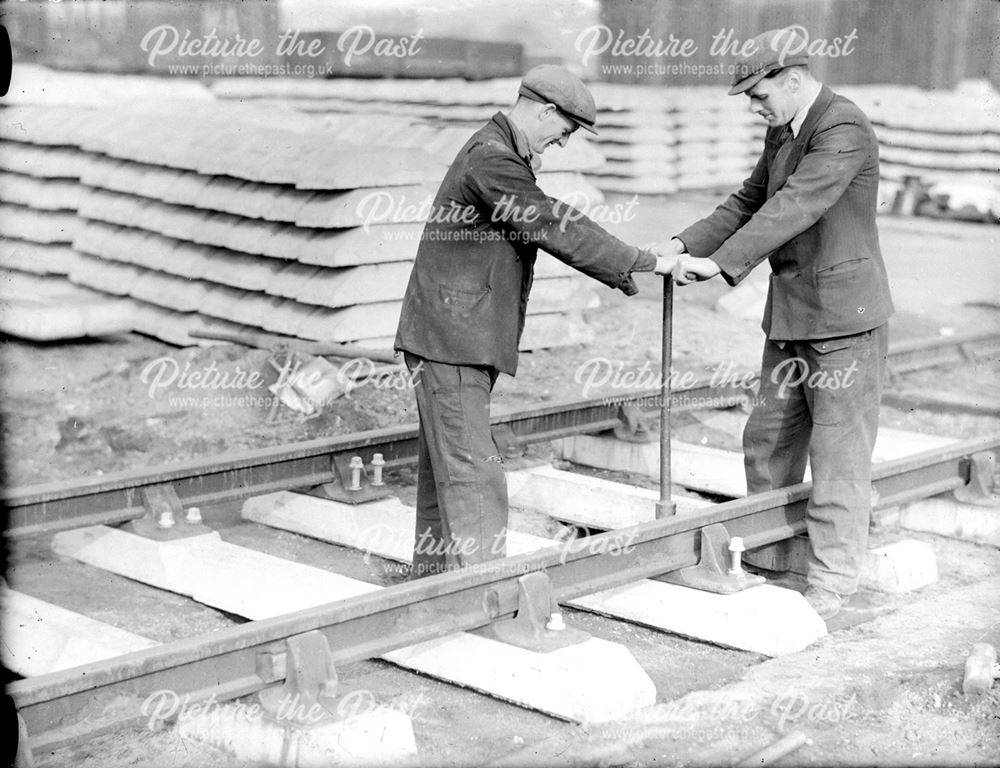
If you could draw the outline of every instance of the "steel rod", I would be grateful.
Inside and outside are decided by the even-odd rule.
[[[660,422],[660,449],[659,500],[655,506],[656,519],[666,518],[676,514],[676,507],[672,500],[671,491],[671,383],[672,349],[673,279],[672,274],[665,274],[663,278],[661,361]]]

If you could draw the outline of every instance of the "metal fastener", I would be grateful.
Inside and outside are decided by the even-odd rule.
[[[728,572],[731,575],[738,575],[743,573],[741,558],[741,553],[746,550],[742,537],[735,536],[731,538],[728,549],[731,554],[731,566]]]

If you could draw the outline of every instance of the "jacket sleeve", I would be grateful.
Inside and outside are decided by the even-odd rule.
[[[808,149],[796,168],[780,189],[757,210],[755,214],[710,256],[721,268],[723,276],[730,285],[735,285],[772,252],[809,228],[839,200],[870,156],[871,149],[865,128],[857,122],[840,122],[820,130],[813,136]]]
[[[740,190],[733,194],[715,209],[713,213],[692,225],[676,236],[685,246],[687,252],[696,257],[710,256],[734,233],[750,220],[753,215],[765,202],[768,182],[767,163],[763,152],[751,174],[744,182]]]
[[[610,234],[576,208],[548,196],[538,187],[530,170],[517,156],[505,148],[488,143],[472,148],[464,183],[481,216],[512,240],[530,243],[548,252],[570,266],[611,287],[620,289],[628,296],[638,291],[630,274],[634,271],[651,271],[655,265],[655,258],[652,254],[629,245]]]

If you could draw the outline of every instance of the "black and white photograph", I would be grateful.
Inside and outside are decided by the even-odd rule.
[[[0,0],[0,646],[4,766],[19,768],[703,768],[1000,766],[1000,0]]]

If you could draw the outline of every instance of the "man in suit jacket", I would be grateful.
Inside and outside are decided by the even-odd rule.
[[[655,255],[618,240],[578,211],[544,194],[537,186],[534,172],[539,156],[552,144],[563,146],[578,127],[593,132],[597,112],[593,98],[580,79],[562,67],[542,65],[525,74],[516,103],[508,115],[498,112],[458,153],[439,188],[422,236],[404,299],[395,343],[412,374],[420,422],[417,513],[412,578],[504,556],[508,510],[506,480],[489,425],[490,394],[499,373],[515,374],[537,248],[541,248],[579,271],[630,296],[637,290],[630,273],[655,269],[669,274],[676,258]]]
[[[867,118],[857,106],[816,81],[809,71],[804,41],[791,28],[769,31],[755,38],[756,51],[738,64],[730,95],[747,93],[751,109],[769,122],[764,149],[753,171],[740,188],[707,217],[684,230],[672,242],[674,252],[681,253],[673,275],[679,285],[720,275],[732,286],[767,258],[772,270],[762,326],[767,337],[762,361],[760,393],[743,435],[748,492],[752,494],[801,482],[808,457],[814,486],[805,515],[811,547],[806,598],[824,619],[832,617],[856,590],[866,548],[871,505],[871,458],[878,425],[879,403],[887,349],[887,322],[893,309],[875,221],[879,168],[877,140]]]

